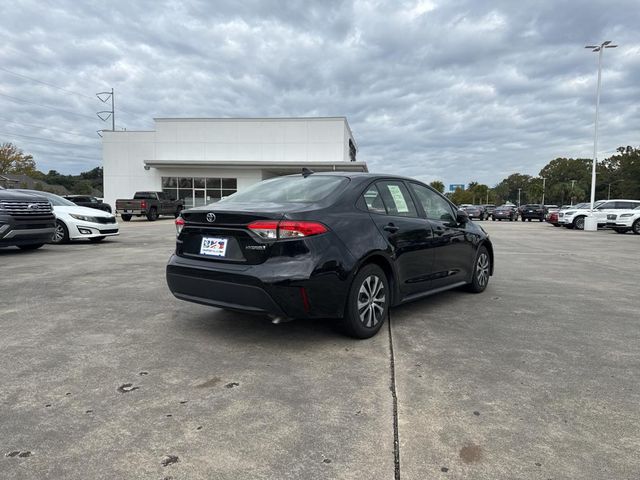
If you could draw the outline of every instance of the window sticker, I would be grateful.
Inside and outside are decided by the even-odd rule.
[[[408,213],[409,209],[401,190],[399,186],[395,185],[386,185],[393,199],[398,213]]]

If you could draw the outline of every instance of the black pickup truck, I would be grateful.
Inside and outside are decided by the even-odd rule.
[[[15,192],[0,188],[0,247],[16,246],[23,250],[33,250],[39,248],[52,240],[56,221],[51,204],[45,197]]]
[[[112,213],[112,209],[110,205],[92,196],[82,195],[67,195],[62,197],[66,199],[77,205],[85,207],[92,208]]]
[[[133,199],[120,199],[116,200],[116,211],[120,214],[123,221],[129,221],[134,215],[139,217],[144,215],[150,221],[154,221],[161,215],[171,215],[177,218],[184,207],[184,203],[181,199],[173,200],[162,192],[146,192],[136,192]]]

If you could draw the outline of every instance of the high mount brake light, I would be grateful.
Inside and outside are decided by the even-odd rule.
[[[175,223],[177,234],[178,235],[180,234],[185,224],[185,220],[181,217],[177,217],[179,218],[176,218]]]
[[[304,221],[290,221],[285,220],[281,221],[256,221],[249,224],[248,228],[262,238],[267,239],[303,238],[327,232],[327,227],[318,222]]]

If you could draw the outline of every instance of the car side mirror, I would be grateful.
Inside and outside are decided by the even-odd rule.
[[[469,221],[469,217],[467,213],[466,212],[462,210],[458,210],[457,213],[456,218],[456,222],[459,224],[464,224],[468,222]]]

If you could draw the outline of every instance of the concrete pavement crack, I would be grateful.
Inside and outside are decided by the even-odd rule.
[[[388,330],[389,340],[390,362],[390,390],[392,394],[393,406],[394,454],[394,462],[395,480],[400,480],[400,450],[399,439],[398,416],[398,408],[396,382],[395,367],[395,361],[390,311],[388,311]]]

